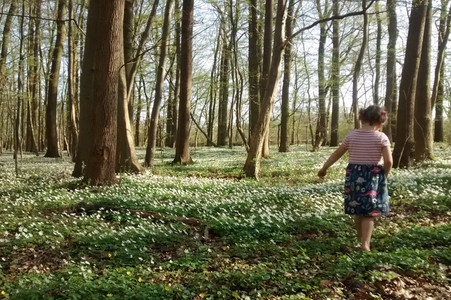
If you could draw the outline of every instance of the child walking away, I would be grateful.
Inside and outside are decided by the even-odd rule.
[[[361,109],[359,113],[359,118],[361,122],[361,128],[353,130],[348,133],[339,147],[327,160],[317,174],[321,178],[326,177],[327,169],[332,165],[349,150],[349,163],[346,170],[344,193],[344,208],[346,214],[354,215],[354,219],[357,232],[357,237],[361,245],[362,251],[370,251],[370,241],[374,226],[375,217],[389,214],[389,203],[386,179],[392,167],[393,161],[388,137],[383,133],[379,131],[387,120],[386,112],[377,106],[373,105],[365,109]],[[383,166],[381,163],[383,157]]]

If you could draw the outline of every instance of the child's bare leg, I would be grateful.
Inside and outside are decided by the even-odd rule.
[[[370,242],[372,234],[374,227],[374,221],[375,217],[369,216],[361,216],[361,234],[362,250],[365,251],[370,251]]]
[[[355,227],[357,232],[357,239],[360,243],[361,242],[362,232],[361,227],[362,229],[361,221],[362,217],[358,215],[355,215],[354,218]]]

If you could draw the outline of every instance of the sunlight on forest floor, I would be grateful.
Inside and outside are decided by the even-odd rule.
[[[439,143],[434,150],[436,159],[409,170],[394,170],[389,180],[392,214],[379,220],[374,235],[372,253],[357,251],[351,218],[342,212],[342,181],[346,158],[331,168],[326,180],[318,181],[316,172],[333,149],[325,148],[318,153],[307,152],[303,146],[293,147],[289,153],[279,153],[272,149],[271,156],[263,161],[263,175],[261,180],[239,179],[246,156],[244,148],[191,148],[194,163],[187,166],[172,166],[173,150],[166,148],[157,152],[153,173],[138,175],[120,174],[120,185],[91,188],[71,176],[73,165],[68,157],[52,159],[26,154],[19,161],[20,176],[15,177],[14,162],[9,152],[0,157],[0,299],[46,299],[50,298],[91,299],[339,299],[438,299],[451,298],[451,146]],[[137,149],[141,160],[144,156],[144,149]]]

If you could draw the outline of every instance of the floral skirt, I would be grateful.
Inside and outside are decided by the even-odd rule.
[[[346,169],[346,173],[344,195],[344,203],[345,213],[351,215],[372,216],[389,215],[389,199],[387,187],[386,178],[383,167],[380,165],[367,165],[355,164],[349,163]]]

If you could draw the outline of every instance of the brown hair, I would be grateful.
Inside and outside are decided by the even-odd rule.
[[[383,109],[380,107],[376,105],[372,105],[364,109],[360,109],[359,114],[359,120],[363,123],[367,123],[372,126],[375,125],[381,124],[383,125],[387,120],[387,112]]]

